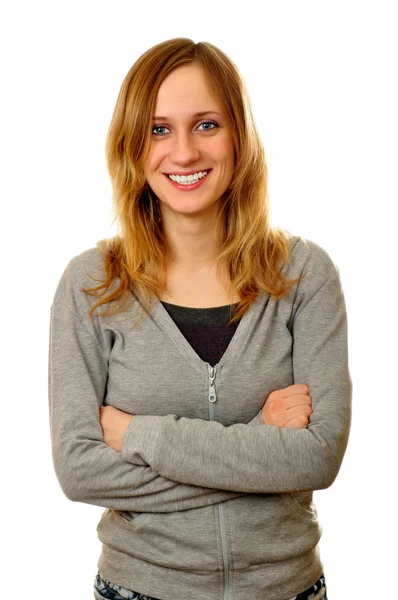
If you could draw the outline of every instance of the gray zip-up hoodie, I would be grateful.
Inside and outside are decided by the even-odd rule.
[[[296,236],[290,236],[292,255],[282,272],[289,277],[306,276],[279,302],[261,293],[242,319],[222,359],[213,367],[201,360],[158,300],[150,317],[132,329],[141,308],[135,304],[117,316],[87,316],[96,299],[80,291],[103,277],[103,257],[97,249],[90,249],[71,260],[59,282],[52,308],[50,354],[50,409],[54,467],[63,490],[69,499],[107,507],[97,528],[104,547],[98,564],[103,577],[121,586],[165,600],[244,600],[250,599],[285,600],[311,586],[323,572],[318,550],[320,531],[311,491],[330,487],[338,473],[347,444],[350,422],[351,382],[348,367],[346,310],[338,269],[321,246]],[[269,393],[298,382],[309,386],[313,410],[308,429],[284,429],[263,424],[260,412]],[[134,414],[126,433],[121,454],[104,444],[98,410],[103,403]]]

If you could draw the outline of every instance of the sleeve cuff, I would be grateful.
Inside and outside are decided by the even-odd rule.
[[[150,416],[134,415],[129,424],[124,437],[121,454],[124,460],[133,464],[140,466],[151,466],[152,469],[157,470],[154,466],[158,449],[158,440],[160,436],[160,430],[162,421],[162,417],[156,416]]]
[[[265,424],[262,417],[262,410],[260,410],[254,418],[250,421],[248,423],[249,426],[256,426],[263,425]]]

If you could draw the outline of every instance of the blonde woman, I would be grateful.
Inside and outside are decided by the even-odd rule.
[[[103,547],[94,589],[95,598],[243,600],[258,598],[277,600],[326,599],[326,586],[318,546],[320,531],[311,492],[329,487],[337,476],[347,444],[350,420],[351,382],[348,368],[346,310],[338,269],[322,247],[270,225],[265,157],[242,78],[235,64],[213,44],[178,38],[156,45],[139,57],[122,84],[107,139],[107,157],[120,233],[72,259],[61,278],[52,307],[50,383],[51,428],[55,471],[68,499],[106,507],[97,529]]]

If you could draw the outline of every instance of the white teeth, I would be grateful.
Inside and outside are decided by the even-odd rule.
[[[185,176],[173,175],[168,175],[171,180],[179,183],[180,184],[191,184],[198,181],[200,179],[201,179],[207,175],[208,171],[203,171],[205,172],[199,172],[192,175]]]

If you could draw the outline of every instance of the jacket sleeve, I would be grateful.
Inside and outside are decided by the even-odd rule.
[[[125,461],[122,456],[104,443],[99,417],[99,408],[103,403],[106,392],[108,364],[93,326],[73,310],[59,301],[68,295],[62,291],[64,285],[62,281],[51,311],[49,385],[50,419],[53,460],[56,474],[64,493],[69,499],[114,509],[141,512],[171,512],[196,508],[224,501],[243,494],[205,488],[174,481],[157,473],[149,465],[139,466]]]
[[[308,429],[290,429],[267,425],[255,426],[236,424],[226,427],[217,422],[209,422],[196,419],[179,418],[175,415],[160,416],[135,416],[129,425],[123,444],[122,455],[133,463],[149,465],[162,476],[187,484],[252,493],[277,493],[323,489],[331,485],[337,476],[348,441],[351,411],[351,381],[348,365],[346,308],[338,271],[335,266],[317,289],[308,291],[295,305],[290,324],[293,343],[292,359],[294,383],[305,383],[309,386],[313,411]],[[257,424],[261,425],[261,419],[256,416]]]

